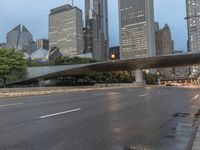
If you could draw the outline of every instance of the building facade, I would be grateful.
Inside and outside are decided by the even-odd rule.
[[[56,47],[60,49],[65,56],[69,56],[72,57],[77,55],[83,53],[83,30],[82,32],[83,27],[82,12],[79,8],[71,6],[72,5],[65,5],[51,10],[49,17],[49,49],[52,49]]]
[[[140,58],[144,57],[155,56],[156,52],[155,49],[155,36],[154,11],[153,0],[119,0],[119,5],[120,37],[120,59]]]
[[[169,26],[166,23],[165,26],[161,29],[160,30],[159,23],[155,23],[155,29],[156,33],[155,31],[156,47],[156,56],[168,55],[173,54],[174,48],[174,43],[172,39],[171,31]],[[172,72],[173,74],[173,69],[171,68],[166,68],[164,69],[157,69],[157,73],[158,71],[163,77],[167,78],[171,78]]]
[[[174,42],[173,42],[170,28],[166,23],[164,27],[165,28],[160,29],[158,25],[158,28],[155,33],[156,45],[156,54],[157,56],[166,55],[172,54],[174,49]]]
[[[199,52],[200,50],[200,1],[198,0],[186,0],[187,12],[187,17],[188,31],[189,47],[189,51],[194,52]]]
[[[34,43],[32,34],[31,34],[25,26],[18,25],[18,26],[14,28],[14,29],[7,33],[7,48],[11,48],[16,50],[18,51],[20,50],[26,53],[30,54],[35,50],[34,47]]]
[[[92,53],[94,58],[99,61],[103,61],[107,60],[109,53],[109,44],[108,25],[108,11],[107,0],[85,0],[85,27],[86,25],[85,32],[85,53]]]
[[[188,51],[191,52],[200,52],[200,1],[198,0],[186,0],[186,5],[187,15],[186,20],[187,18],[188,34]],[[191,70],[191,74],[195,76],[195,75],[200,74],[200,67],[192,67]]]
[[[49,40],[47,39],[39,39],[37,40],[36,41],[36,47],[37,51],[39,49],[44,49],[49,50]]]
[[[6,48],[6,43],[0,43],[0,48]]]

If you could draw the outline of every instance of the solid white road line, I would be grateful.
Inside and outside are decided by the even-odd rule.
[[[144,94],[142,95],[137,96],[139,97],[145,97],[150,95],[148,94]]]
[[[65,114],[73,112],[79,111],[82,109],[80,108],[76,109],[75,109],[62,112],[51,114],[39,117],[41,118],[39,119],[43,119],[56,116]]]
[[[191,102],[199,98],[200,95],[198,94],[190,100]]]
[[[6,107],[19,105],[23,105],[25,103],[15,103],[11,104],[6,104],[0,105],[0,107]]]

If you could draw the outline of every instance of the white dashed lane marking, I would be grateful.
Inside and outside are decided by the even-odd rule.
[[[79,109],[76,109],[65,111],[52,114],[41,116],[40,119],[43,119],[57,116],[65,114],[74,112],[82,110],[80,109],[82,108],[77,108]]]
[[[199,98],[199,94],[197,95],[190,100],[192,102],[197,99]]]
[[[0,107],[6,107],[19,105],[23,105],[25,103],[15,103],[11,104],[6,104],[0,105]]]
[[[144,94],[142,95],[137,96],[139,97],[146,97],[150,95],[148,94]]]

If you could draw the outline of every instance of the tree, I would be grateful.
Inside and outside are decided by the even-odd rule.
[[[26,62],[24,58],[24,56],[22,52],[16,51],[14,49],[10,49],[2,48],[4,49],[0,49],[0,80],[3,84],[4,88],[9,80],[15,80],[23,78],[26,74]]]
[[[54,65],[61,65],[65,64],[65,58],[63,57],[57,57],[53,62]]]
[[[62,56],[64,57],[58,57],[55,59],[51,61],[47,62],[39,62],[36,60],[28,60],[27,63],[29,67],[33,67],[48,66],[66,65],[82,64],[92,63],[97,62],[95,59],[91,58],[84,58],[76,57],[70,58],[66,56]]]
[[[156,74],[154,74],[148,73],[150,74],[145,74],[145,76],[146,84],[153,85],[157,84],[158,78]]]
[[[71,58],[64,56],[66,57],[59,57],[55,59],[55,60],[51,62],[51,64],[56,65],[67,65],[80,64],[93,63],[97,61],[91,58],[85,58],[75,57]]]

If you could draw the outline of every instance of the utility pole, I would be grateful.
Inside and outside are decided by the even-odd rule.
[[[74,0],[72,0],[72,6],[74,6]]]

